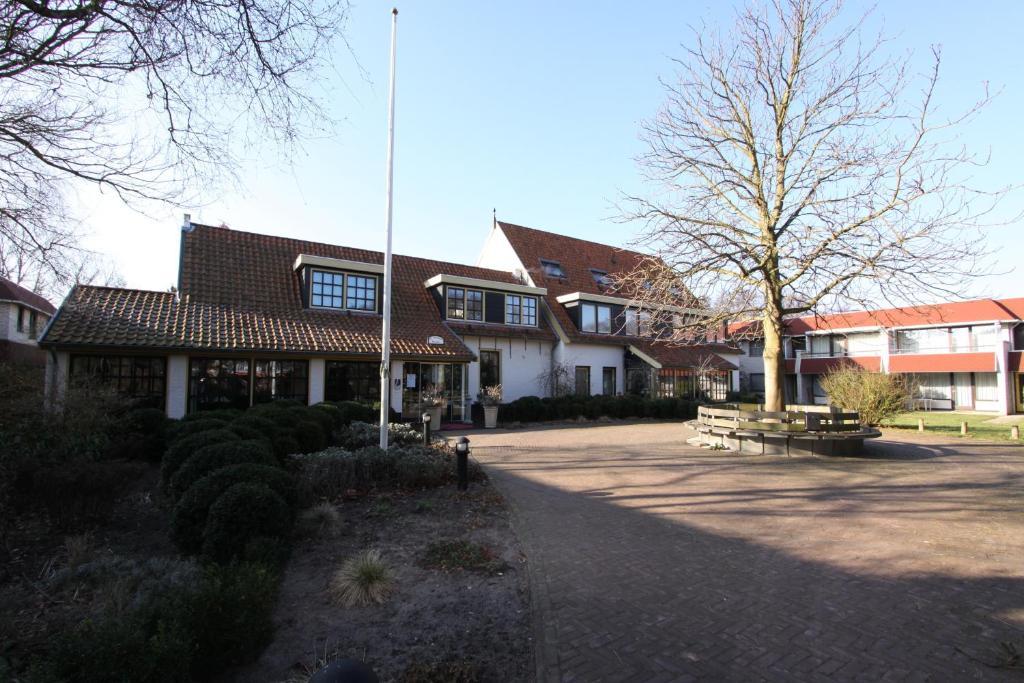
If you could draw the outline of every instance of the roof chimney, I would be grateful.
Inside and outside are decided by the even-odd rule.
[[[183,216],[182,230],[186,232],[191,232],[193,227],[191,221],[191,214],[185,213]]]

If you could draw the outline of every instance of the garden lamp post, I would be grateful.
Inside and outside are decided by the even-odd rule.
[[[457,466],[458,488],[461,492],[467,490],[468,486],[468,457],[470,449],[469,440],[466,436],[461,436],[458,440],[455,448],[456,452]]]

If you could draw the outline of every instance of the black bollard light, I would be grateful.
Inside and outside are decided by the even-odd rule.
[[[461,436],[458,440],[456,446],[457,466],[458,488],[461,492],[467,490],[468,486],[468,457],[470,449],[469,444],[469,439],[465,436]]]
[[[421,417],[423,426],[422,428],[423,446],[429,446],[431,437],[430,432],[431,415],[427,412],[423,412]]]

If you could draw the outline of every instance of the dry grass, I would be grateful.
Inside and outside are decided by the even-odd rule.
[[[330,593],[333,600],[344,607],[358,607],[383,603],[393,590],[394,584],[391,570],[382,558],[379,551],[371,549],[363,552],[346,561],[333,577],[330,586]]]
[[[300,527],[310,535],[335,536],[340,533],[342,525],[342,517],[336,506],[329,502],[321,502],[303,512],[300,519]]]
[[[95,558],[95,553],[91,533],[78,534],[80,535],[66,536],[64,543],[64,548],[66,559],[66,566],[70,569],[75,569]]]

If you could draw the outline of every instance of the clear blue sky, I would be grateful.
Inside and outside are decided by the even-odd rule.
[[[488,231],[493,207],[499,219],[613,244],[626,244],[636,228],[611,221],[619,192],[641,187],[633,158],[640,150],[638,124],[655,113],[664,96],[657,78],[672,76],[671,57],[683,55],[679,44],[689,40],[691,23],[729,24],[734,10],[732,3],[664,2],[399,2],[398,82],[394,251],[473,264]],[[330,138],[307,143],[290,168],[276,165],[273,152],[245,164],[246,190],[209,196],[205,207],[155,208],[145,217],[119,207],[113,200],[84,195],[85,225],[93,234],[90,244],[111,257],[131,287],[164,289],[175,281],[180,213],[191,212],[194,220],[248,230],[376,249],[383,249],[387,74],[391,4],[367,1],[354,6],[347,35],[366,76],[341,49],[337,55],[337,75],[324,74],[332,90],[329,108],[342,121]],[[1019,161],[1024,155],[1020,124],[1024,100],[1024,59],[1019,51],[1024,2],[883,2],[875,11],[895,37],[894,49],[913,51],[923,68],[931,43],[943,44],[945,64],[938,99],[946,112],[962,110],[981,95],[984,80],[1003,91],[966,133],[967,145],[985,154],[991,149],[991,164],[976,173],[975,185],[991,187],[1022,183]],[[1002,270],[1012,269],[1024,253],[1024,235],[1019,224],[990,230]],[[978,293],[990,296],[1024,296],[1021,270],[988,279]],[[1010,217],[1024,209],[1024,192],[1006,198],[1000,214]],[[847,15],[859,15],[866,3],[849,3]]]

